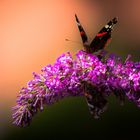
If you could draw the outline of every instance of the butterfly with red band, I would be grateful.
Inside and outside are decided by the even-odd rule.
[[[111,34],[114,26],[117,22],[117,18],[116,17],[109,21],[98,33],[95,37],[90,44],[89,44],[87,35],[82,26],[76,14],[75,16],[78,28],[79,29],[83,44],[84,48],[85,48],[86,52],[91,53],[98,52],[100,50],[104,49],[107,44],[111,38]],[[90,83],[84,82],[84,92],[88,107],[90,112],[95,118],[99,118],[100,114],[105,111],[107,105],[107,101],[103,93],[102,93],[96,89],[96,87]],[[99,53],[98,56],[99,60],[101,58],[102,60],[102,55],[101,57]],[[97,94],[98,93],[100,94]]]
[[[83,44],[86,51],[86,52],[93,53],[98,51],[104,49],[107,44],[110,40],[111,38],[111,34],[114,26],[117,22],[117,18],[116,17],[109,21],[98,33],[92,41],[91,43],[88,42],[88,38],[85,31],[84,30],[76,14],[75,15],[76,21],[78,28],[79,29]]]

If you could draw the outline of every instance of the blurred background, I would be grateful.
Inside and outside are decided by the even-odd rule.
[[[89,113],[84,97],[67,98],[49,107],[46,107],[42,113],[38,113],[34,118],[30,126],[26,128],[19,128],[12,125],[11,113],[11,107],[15,105],[16,97],[21,87],[26,85],[26,84],[32,77],[32,72],[34,71],[40,74],[40,69],[47,64],[53,64],[58,56],[65,52],[69,51],[74,55],[79,50],[83,48],[82,44],[71,42],[66,42],[65,38],[82,43],[77,26],[75,21],[74,14],[77,14],[81,22],[91,41],[96,34],[109,20],[115,16],[117,16],[119,20],[118,24],[115,27],[112,36],[113,39],[106,49],[111,53],[115,53],[125,59],[128,54],[132,54],[132,59],[135,61],[140,61],[139,53],[140,49],[140,0],[101,0],[103,1],[95,0],[51,0],[0,0],[0,140],[33,139],[50,139],[57,138],[66,139],[70,138],[73,139],[82,138],[87,139],[90,137],[93,139],[112,139],[118,140],[133,139],[139,136],[140,116],[140,109],[136,107],[133,103],[127,101],[123,107],[119,105],[118,101],[113,97],[108,98],[109,102],[108,110],[103,114],[99,120],[95,120]]]

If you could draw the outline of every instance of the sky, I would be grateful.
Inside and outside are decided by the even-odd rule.
[[[32,72],[40,73],[40,69],[44,66],[48,64],[53,64],[58,56],[65,52],[69,51],[74,55],[78,50],[83,49],[82,43],[76,23],[74,17],[75,13],[77,14],[88,36],[90,41],[91,41],[99,30],[113,17],[117,16],[119,20],[112,34],[112,40],[110,44],[106,49],[111,52],[116,53],[124,58],[131,53],[134,61],[139,61],[140,41],[140,27],[139,29],[140,21],[140,1],[138,0],[116,0],[101,0],[103,1],[95,0],[36,0],[0,0],[0,63],[1,67],[0,74],[0,95],[1,99],[0,104],[0,135],[3,136],[8,132],[9,132],[8,127],[11,126],[11,107],[15,105],[16,99],[18,92],[22,86],[26,86],[26,84],[32,77]],[[65,41],[66,37],[67,38],[73,41],[70,42]]]

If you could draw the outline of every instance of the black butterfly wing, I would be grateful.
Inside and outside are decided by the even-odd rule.
[[[88,43],[88,38],[79,20],[76,14],[75,13],[75,17],[78,28],[79,29],[82,40],[82,41],[84,45],[87,41]]]
[[[94,86],[90,83],[86,83],[88,82],[84,83],[85,96],[89,110],[92,115],[96,118],[99,118],[101,114],[102,113],[106,110],[107,106],[107,101],[105,96],[104,93],[99,92],[96,88],[95,86]]]
[[[112,30],[114,26],[117,22],[117,18],[116,17],[114,18],[107,23],[99,32],[93,40],[90,45],[90,49],[93,51],[91,52],[95,52],[104,48],[105,48],[105,47],[110,39],[111,39],[111,36]]]

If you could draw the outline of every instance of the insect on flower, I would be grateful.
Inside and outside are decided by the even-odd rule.
[[[75,15],[76,21],[78,28],[79,29],[83,44],[84,48],[85,48],[86,52],[91,53],[95,52],[99,50],[102,50],[104,47],[105,49],[105,47],[111,38],[111,33],[115,24],[117,23],[117,19],[116,17],[109,21],[98,33],[92,41],[91,43],[88,42],[88,38],[85,31],[84,30],[84,29],[81,24],[76,14]]]
[[[98,51],[104,49],[106,45],[107,45],[111,38],[111,33],[115,24],[117,23],[117,19],[116,17],[109,21],[98,33],[92,41],[91,43],[88,42],[88,38],[85,31],[84,30],[76,14],[75,13],[75,17],[78,28],[79,29],[83,44],[84,48],[85,48],[86,52],[91,53],[97,52]],[[98,118],[98,117],[99,112],[95,110],[99,110],[96,108],[95,107],[93,98],[96,98],[92,96],[94,96],[95,89],[93,90],[92,91],[93,86],[90,86],[90,84],[85,83],[86,88],[87,88],[85,95],[87,102],[90,112],[90,113],[95,115],[96,114],[96,118]],[[102,57],[101,54],[98,54],[98,57]],[[98,113],[95,113],[95,111],[98,112]],[[106,104],[106,100],[104,103]],[[96,93],[95,95],[97,95]]]

